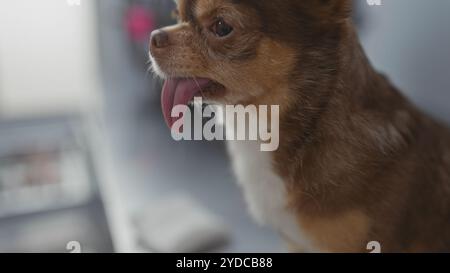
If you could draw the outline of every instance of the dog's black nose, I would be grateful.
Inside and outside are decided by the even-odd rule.
[[[151,46],[157,48],[163,48],[169,45],[169,38],[168,33],[162,30],[156,30],[151,33]]]

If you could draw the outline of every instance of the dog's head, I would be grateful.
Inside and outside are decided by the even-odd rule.
[[[188,103],[195,96],[202,96],[205,101],[228,104],[282,104],[282,100],[288,100],[290,95],[282,90],[288,90],[293,81],[298,85],[303,70],[313,70],[318,67],[327,65],[319,61],[329,58],[330,50],[336,51],[334,40],[338,39],[341,27],[350,13],[351,0],[177,0],[178,24],[152,32],[150,50],[153,69],[158,75],[166,80],[163,90],[162,101],[164,113],[170,125],[170,112],[175,105]],[[304,81],[313,80],[305,76]]]

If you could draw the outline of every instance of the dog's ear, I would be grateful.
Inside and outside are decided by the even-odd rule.
[[[322,22],[334,23],[342,21],[350,17],[352,9],[352,0],[309,0],[303,1],[303,0],[299,2],[305,12],[314,18]]]

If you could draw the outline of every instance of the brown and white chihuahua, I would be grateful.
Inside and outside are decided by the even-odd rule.
[[[362,50],[350,18],[352,2],[346,0],[178,0],[178,24],[152,32],[150,50],[154,71],[166,81],[163,89],[162,104],[167,123],[172,126],[171,111],[175,105],[186,104],[201,93],[204,100],[229,105],[280,105],[280,146],[276,152],[259,152],[259,146],[251,142],[230,142],[228,146],[239,182],[242,186],[252,215],[261,223],[270,225],[282,235],[293,251],[324,252],[365,252],[369,241],[379,241],[384,252],[450,252],[450,131],[414,107],[388,80],[373,69]]]

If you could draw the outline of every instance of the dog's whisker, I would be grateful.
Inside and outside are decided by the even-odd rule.
[[[196,78],[192,78],[198,87],[199,89],[199,91],[203,98],[204,96],[205,98],[204,91],[202,89],[202,88],[198,82]],[[212,113],[213,111],[214,110],[210,104],[206,104],[206,108],[207,106]]]
[[[199,91],[204,98],[204,93],[201,86],[200,85],[195,77],[191,77],[192,79],[195,83],[199,89]]]

